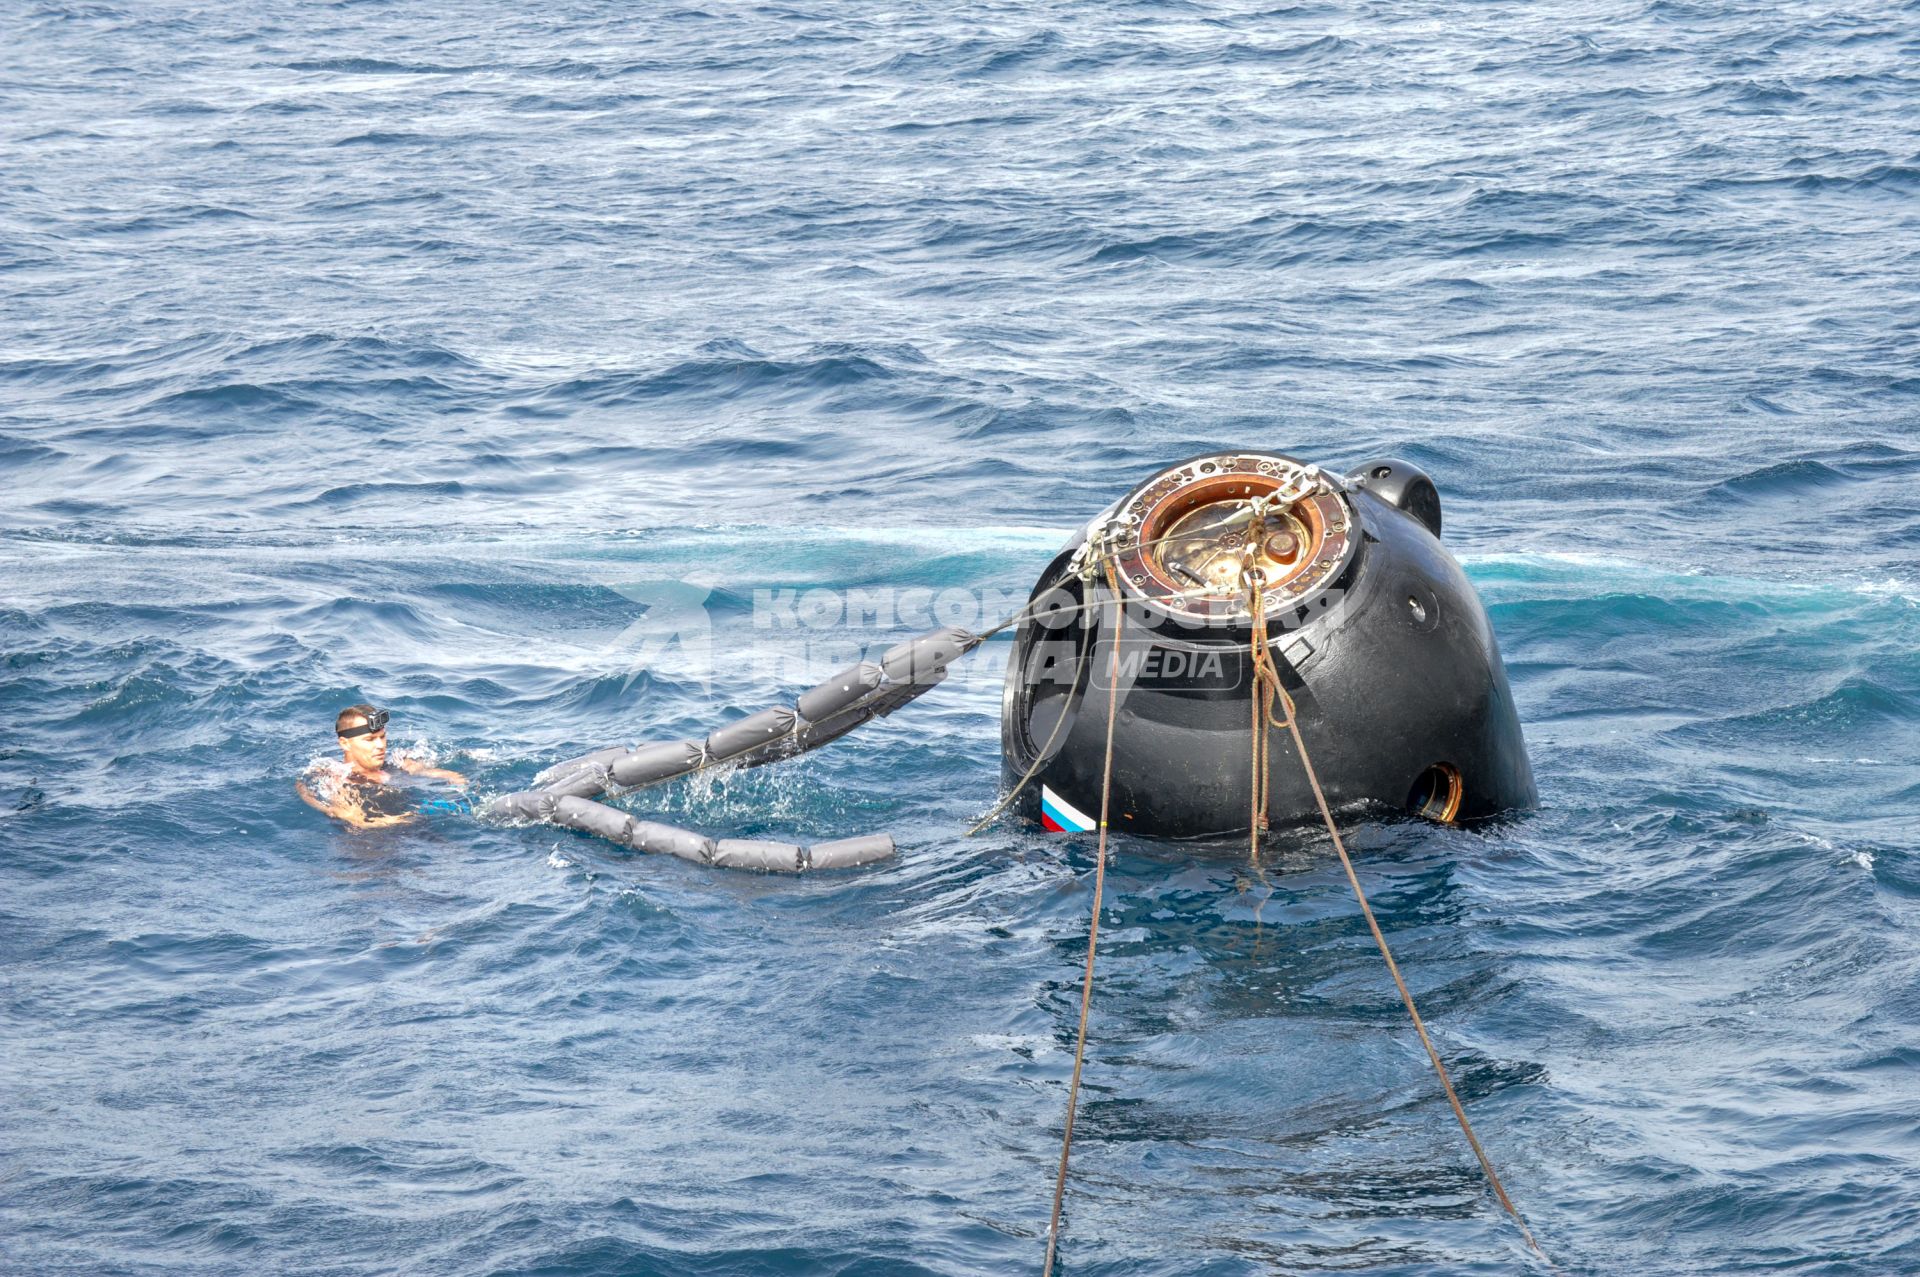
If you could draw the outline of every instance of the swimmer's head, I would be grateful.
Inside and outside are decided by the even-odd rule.
[[[351,767],[361,771],[376,772],[384,769],[387,753],[387,728],[388,712],[362,702],[342,710],[336,717],[336,734],[346,760]]]

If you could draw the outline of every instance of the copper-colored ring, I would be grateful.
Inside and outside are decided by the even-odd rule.
[[[1444,806],[1438,814],[1428,814],[1432,800],[1431,796],[1423,800],[1416,814],[1449,826],[1455,822],[1464,798],[1464,781],[1459,769],[1450,763],[1441,762],[1433,764],[1423,771],[1416,781],[1416,791],[1431,773],[1438,772],[1446,787]]]
[[[1258,454],[1225,455],[1201,459],[1159,476],[1131,499],[1127,507],[1128,543],[1120,549],[1117,564],[1124,579],[1143,598],[1175,613],[1201,618],[1227,619],[1247,615],[1248,601],[1231,592],[1188,594],[1194,582],[1174,578],[1167,569],[1158,544],[1178,519],[1207,505],[1266,496],[1297,480],[1297,471]],[[1283,574],[1265,582],[1262,608],[1268,613],[1289,606],[1329,580],[1351,555],[1351,513],[1338,493],[1322,491],[1295,502],[1288,510],[1307,532],[1307,541]]]
[[[1202,507],[1236,499],[1248,499],[1269,494],[1281,486],[1279,478],[1257,474],[1226,473],[1209,476],[1168,493],[1144,513],[1140,527],[1140,542],[1157,542],[1178,519]],[[1270,588],[1285,584],[1312,565],[1325,539],[1325,518],[1312,502],[1304,501],[1293,507],[1293,513],[1309,528],[1310,544],[1299,554],[1295,568],[1286,575],[1268,582]],[[1156,546],[1141,555],[1146,571],[1160,584],[1172,591],[1185,590],[1189,583],[1176,581],[1164,570]]]

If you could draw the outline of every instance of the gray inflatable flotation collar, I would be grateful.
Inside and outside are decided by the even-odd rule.
[[[606,747],[553,766],[536,777],[536,788],[492,800],[484,813],[492,818],[544,822],[591,834],[636,851],[665,854],[718,867],[795,872],[862,865],[886,858],[896,850],[892,838],[882,833],[806,845],[777,841],[711,838],[696,832],[638,818],[598,800],[612,793],[629,793],[718,766],[751,767],[790,758],[824,745],[874,718],[886,716],[945,679],[949,665],[981,643],[978,635],[948,626],[895,645],[876,662],[859,662],[800,696],[794,705],[771,707],[716,729],[701,740]]]

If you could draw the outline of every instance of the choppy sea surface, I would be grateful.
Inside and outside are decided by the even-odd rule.
[[[999,648],[909,709],[801,762],[642,795],[634,809],[722,834],[896,834],[901,856],[869,870],[775,879],[621,854],[573,834],[457,820],[356,836],[301,805],[292,779],[330,749],[333,710],[363,697],[394,709],[394,741],[504,792],[558,757],[616,740],[673,739],[791,695],[809,662],[923,629],[915,600],[987,610],[1029,586],[1067,529],[1165,463],[1205,449],[1262,445],[1342,467],[1398,453],[1437,476],[1451,543],[1491,608],[1531,746],[1542,809],[1487,834],[1379,823],[1351,830],[1366,884],[1493,1158],[1564,1273],[1896,1274],[1920,1270],[1920,11],[1910,4],[1481,3],[513,6],[95,3],[13,7],[0,82],[0,1267],[10,1273],[993,1274],[1039,1271],[1092,887],[1090,847],[1012,823],[962,838],[998,794]],[[1074,1274],[1541,1273],[1483,1186],[1327,850],[1309,837],[1245,860],[1122,841],[1109,888],[1060,1271]],[[707,647],[663,632],[664,587],[693,591]],[[888,602],[849,618],[828,605],[851,589]]]

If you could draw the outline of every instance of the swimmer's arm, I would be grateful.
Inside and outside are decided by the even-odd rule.
[[[462,774],[448,769],[431,767],[411,758],[399,757],[394,760],[401,769],[411,774],[444,781],[459,786],[468,785],[468,778]]]
[[[368,815],[360,804],[343,794],[337,796],[330,802],[324,802],[315,795],[302,780],[296,783],[296,789],[302,799],[321,812],[356,829],[372,829],[408,823],[415,819],[413,812],[395,815]]]
[[[363,812],[359,812],[352,816],[342,816],[355,829],[370,829],[381,828],[412,823],[419,818],[417,813],[405,813],[390,815],[367,815]]]

